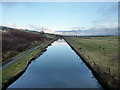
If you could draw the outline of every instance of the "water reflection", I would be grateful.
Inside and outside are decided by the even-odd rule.
[[[101,87],[100,85],[94,77],[93,79],[93,76],[91,72],[87,66],[83,63],[81,59],[70,47],[62,38],[62,40],[58,39],[60,40],[54,42],[51,46],[48,47],[46,52],[41,55],[41,56],[31,63],[24,74],[16,81],[11,85],[10,84],[9,88],[97,88]]]
[[[60,39],[56,42],[52,43],[52,45],[57,45],[62,44],[66,44],[64,40],[65,39]]]

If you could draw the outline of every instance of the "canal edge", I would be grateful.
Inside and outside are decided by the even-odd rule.
[[[101,70],[102,71],[98,70],[100,68],[96,66],[93,66],[92,62],[90,62],[90,60],[86,57],[87,56],[81,53],[83,52],[78,53],[78,51],[74,48],[76,47],[73,47],[63,36],[63,38],[67,43],[76,53],[82,60],[87,66],[91,71],[92,72],[94,76],[103,88],[105,90],[112,90],[110,89],[118,90],[118,89],[120,86],[118,85],[118,81],[117,81],[112,77],[105,72]],[[109,81],[113,83],[109,83],[108,81],[108,77],[111,81]]]
[[[28,67],[31,63],[31,62],[40,56],[45,52],[47,47],[51,45],[54,41],[59,40],[57,39],[59,38],[55,39],[48,43],[47,46],[46,46],[39,52],[38,52],[32,57],[31,58],[28,62],[23,70],[19,72],[14,76],[10,78],[10,80],[2,85],[2,90],[6,90],[8,87],[9,86],[18,79],[22,76],[27,69]]]

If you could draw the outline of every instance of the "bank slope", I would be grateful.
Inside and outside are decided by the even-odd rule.
[[[116,88],[120,87],[118,85],[120,82],[120,78],[118,74],[118,62],[119,64],[118,55],[118,36],[110,36],[108,37],[64,37],[64,38],[70,45],[84,60],[92,70],[98,78],[99,80],[105,88]]]

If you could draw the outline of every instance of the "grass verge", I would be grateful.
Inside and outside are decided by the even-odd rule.
[[[2,65],[3,65],[16,58],[20,56],[28,51],[33,48],[45,42],[39,42],[37,43],[36,43],[32,45],[26,50],[22,52],[17,53],[15,56],[11,57],[10,57],[4,61],[2,61]]]
[[[119,71],[118,68],[118,62],[119,64],[118,55],[118,36],[110,36],[108,37],[64,37],[65,39],[74,50],[78,53],[96,74],[101,82],[105,88],[118,88],[118,85],[120,81],[120,78],[118,72]]]
[[[47,46],[49,46],[53,41],[50,42],[36,49],[27,55],[18,60],[10,65],[4,69],[3,68],[2,75],[2,89],[5,89],[16,80],[24,73],[28,66],[31,62],[33,60],[39,56],[41,53],[42,55],[42,52],[46,50]]]

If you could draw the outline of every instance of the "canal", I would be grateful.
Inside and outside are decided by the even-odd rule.
[[[77,54],[71,48],[63,39],[59,39],[58,41],[53,42],[51,46],[48,47],[46,52],[45,52],[39,57],[31,63],[28,67],[26,71],[21,77],[8,87],[9,88],[101,88],[101,86],[93,75],[91,71],[85,64]]]

